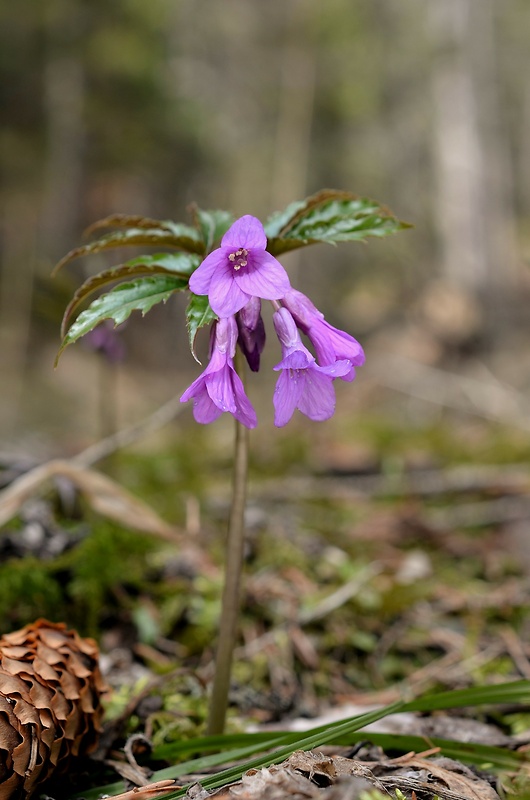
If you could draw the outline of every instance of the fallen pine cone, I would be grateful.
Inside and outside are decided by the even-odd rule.
[[[98,647],[93,640],[83,639],[74,631],[67,630],[65,625],[40,620],[0,639],[0,800],[23,799],[30,797],[37,787],[54,773],[66,767],[71,757],[89,753],[95,748],[99,734],[102,709],[100,700],[105,688],[98,666]]]

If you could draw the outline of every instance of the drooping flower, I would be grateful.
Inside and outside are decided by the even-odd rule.
[[[237,313],[236,318],[239,334],[238,342],[241,349],[245,356],[251,370],[255,372],[259,371],[260,360],[260,356],[264,348],[266,338],[265,329],[261,313],[261,303],[260,299],[256,297],[252,297],[248,303]]]
[[[208,295],[211,308],[221,319],[233,315],[249,302],[252,296],[264,299],[277,300],[283,297],[290,287],[289,279],[284,268],[266,249],[267,240],[261,221],[250,215],[246,215],[235,221],[222,238],[220,247],[208,255],[190,278],[189,285],[191,292],[200,295]]]
[[[85,337],[85,344],[96,352],[100,353],[111,363],[116,363],[120,362],[125,358],[126,352],[125,344],[120,336],[120,332],[127,323],[124,323],[118,328],[112,320],[106,320],[90,331]]]
[[[351,370],[351,363],[347,360],[336,360],[333,364],[318,366],[315,358],[303,344],[293,317],[286,307],[282,307],[273,314],[273,323],[282,347],[282,361],[274,367],[274,371],[281,371],[274,393],[273,400],[275,411],[275,426],[282,427],[290,420],[296,408],[312,420],[321,421],[328,419],[333,415],[335,408],[335,392],[332,383],[334,378],[342,377]]]
[[[282,299],[282,303],[290,312],[299,328],[307,335],[314,347],[319,364],[323,366],[331,365],[337,361],[345,359],[350,362],[350,368],[348,372],[340,377],[346,381],[352,381],[355,376],[355,367],[363,364],[365,360],[364,352],[359,342],[347,333],[332,326],[325,320],[324,316],[304,294],[291,288]]]
[[[193,399],[193,413],[197,422],[207,424],[215,420],[224,412],[229,412],[240,422],[248,428],[254,428],[257,424],[256,414],[244,391],[243,383],[234,368],[233,362],[238,334],[236,319],[232,316],[213,323],[210,360],[205,370],[180,397],[181,403]]]

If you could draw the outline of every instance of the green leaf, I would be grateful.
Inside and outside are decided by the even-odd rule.
[[[166,272],[178,275],[180,277],[189,277],[197,268],[201,262],[200,256],[196,254],[179,252],[177,253],[162,253],[150,255],[143,255],[127,261],[124,266],[144,266],[148,268],[156,266],[162,269]]]
[[[148,229],[157,229],[167,231],[179,235],[186,232],[193,231],[188,226],[168,220],[158,220],[137,215],[113,214],[90,225],[84,232],[85,237],[91,236],[96,230],[114,227]]]
[[[310,197],[306,200],[295,201],[291,203],[282,211],[273,213],[264,224],[264,229],[266,234],[269,239],[279,237],[288,224],[296,215],[302,209],[307,208]]]
[[[141,311],[143,316],[157,303],[166,301],[173,293],[187,288],[187,279],[168,274],[144,277],[134,281],[120,284],[112,290],[96,299],[86,310],[81,313],[64,338],[55,362],[57,364],[61,354],[66,347],[76,341],[106,319],[113,319],[117,325],[125,321],[135,309]]]
[[[109,269],[87,279],[77,290],[68,305],[64,313],[61,328],[61,336],[65,335],[68,323],[75,310],[95,291],[104,286],[124,278],[129,279],[142,274],[173,274],[186,280],[200,264],[200,256],[186,253],[163,253],[161,254],[140,256],[123,264]]]
[[[265,230],[269,240],[267,249],[275,256],[285,252],[312,244],[323,243],[335,244],[343,241],[365,240],[367,236],[385,236],[411,226],[399,220],[387,209],[375,201],[346,192],[333,190],[324,190],[304,200],[292,204],[284,211],[274,215],[265,223]]]
[[[490,704],[530,703],[530,681],[524,679],[516,681],[449,691],[424,696],[407,703],[406,711],[431,711],[452,708]]]
[[[527,679],[513,682],[451,691],[425,696],[407,703],[398,701],[378,710],[314,728],[305,732],[285,732],[230,735],[191,740],[187,742],[162,745],[156,748],[155,757],[171,758],[186,752],[204,752],[216,748],[223,752],[204,756],[155,772],[151,779],[175,778],[184,774],[195,773],[240,758],[258,753],[262,754],[200,781],[204,788],[210,789],[237,781],[247,769],[258,768],[282,761],[298,749],[312,749],[332,742],[353,743],[363,740],[372,741],[390,749],[422,751],[426,743],[424,738],[367,732],[361,729],[372,722],[399,711],[429,711],[437,709],[488,704],[520,703],[527,704],[529,699],[530,683]],[[488,764],[496,770],[528,769],[529,755],[524,752],[512,752],[508,749],[466,742],[437,739],[426,744],[440,746],[442,754],[470,763],[481,765]],[[83,797],[94,800],[103,793],[111,795],[122,790],[122,781],[83,792]],[[188,787],[167,795],[168,800],[183,797]],[[271,753],[272,748],[280,748]]]
[[[205,245],[205,253],[210,252],[223,236],[234,221],[233,215],[229,212],[222,210],[216,210],[204,211],[194,204],[192,211],[195,223],[200,233]]]
[[[143,245],[172,247],[192,253],[203,254],[204,247],[198,232],[189,226],[173,224],[171,230],[156,228],[147,229],[133,228],[108,234],[95,241],[71,250],[55,267],[52,274],[56,274],[64,265],[77,258],[118,247]]]
[[[198,330],[203,327],[209,324],[218,318],[210,307],[207,295],[196,295],[191,292],[191,297],[186,310],[186,316],[190,348],[192,354],[194,358],[199,364],[201,363],[195,352],[195,341]]]

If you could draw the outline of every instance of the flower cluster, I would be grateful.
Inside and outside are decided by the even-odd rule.
[[[364,354],[361,346],[352,336],[331,326],[322,314],[304,294],[292,288],[284,268],[266,249],[267,239],[261,222],[253,216],[245,215],[236,221],[222,238],[220,247],[208,255],[190,278],[189,287],[194,294],[207,295],[212,309],[219,318],[212,327],[209,365],[182,395],[181,402],[193,399],[195,420],[207,424],[228,411],[247,428],[254,428],[257,423],[256,415],[233,364],[237,343],[245,356],[251,370],[258,371],[265,340],[265,330],[261,314],[261,299],[269,299],[274,306],[273,324],[281,346],[282,360],[273,368],[280,373],[274,393],[275,425],[281,427],[289,421],[297,408],[312,420],[327,420],[333,415],[335,408],[334,379],[353,380],[356,367],[364,363]],[[316,358],[303,343],[299,332],[306,335],[314,349]]]

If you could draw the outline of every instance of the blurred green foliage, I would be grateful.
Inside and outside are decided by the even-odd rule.
[[[247,576],[242,619],[243,641],[273,631],[272,647],[290,664],[288,671],[317,695],[326,695],[349,686],[369,690],[400,681],[440,657],[446,644],[432,637],[432,629],[448,627],[460,643],[462,660],[471,659],[508,625],[524,636],[527,629],[523,584],[524,576],[515,554],[506,552],[499,524],[448,530],[429,529],[429,514],[449,511],[462,502],[489,500],[487,490],[461,494],[447,491],[421,506],[406,487],[398,493],[327,499],[324,492],[273,495],[299,479],[303,453],[305,478],[331,480],[322,462],[315,473],[315,449],[295,429],[282,437],[282,461],[269,448],[268,436],[256,434],[246,557]],[[198,428],[193,443],[184,428],[166,440],[165,449],[119,455],[113,466],[122,482],[168,518],[185,527],[190,497],[201,506],[200,530],[190,534],[188,544],[181,549],[103,521],[84,510],[82,523],[58,516],[57,523],[73,534],[84,528],[86,535],[68,551],[48,561],[8,558],[0,566],[0,609],[6,630],[16,628],[41,615],[76,626],[83,633],[101,637],[110,631],[130,648],[141,642],[153,649],[140,656],[158,673],[179,665],[207,665],[216,631],[222,583],[222,539],[228,511],[229,460],[223,444],[208,437],[206,429]],[[461,444],[456,430],[437,422],[435,428],[427,425],[399,445],[403,471],[422,445],[440,470],[452,463]],[[318,653],[318,668],[307,672],[303,654],[293,654],[287,628],[313,612],[340,587],[358,583],[359,587],[346,602],[302,627]],[[257,650],[255,655],[236,660],[235,683],[261,693],[270,679],[271,663],[266,651]],[[474,450],[467,448],[468,464],[481,466],[486,441],[504,442],[506,461],[525,464],[521,439],[511,442],[509,431],[484,427]],[[513,674],[514,666],[509,654],[500,654],[472,667],[473,680],[478,683]],[[395,449],[398,435],[381,440],[380,429],[370,425],[367,415],[362,438],[380,452],[382,465]],[[344,447],[346,419],[338,415],[329,442],[329,458],[338,442]],[[416,577],[407,578],[403,564],[415,563],[419,552],[421,569]],[[336,488],[355,486],[355,478],[335,477]],[[176,642],[174,655],[168,656],[163,641]],[[386,476],[377,468],[373,477],[384,482]],[[491,603],[492,592],[504,599]],[[337,676],[335,684],[329,682],[329,674]],[[455,451],[448,448],[453,436]]]

